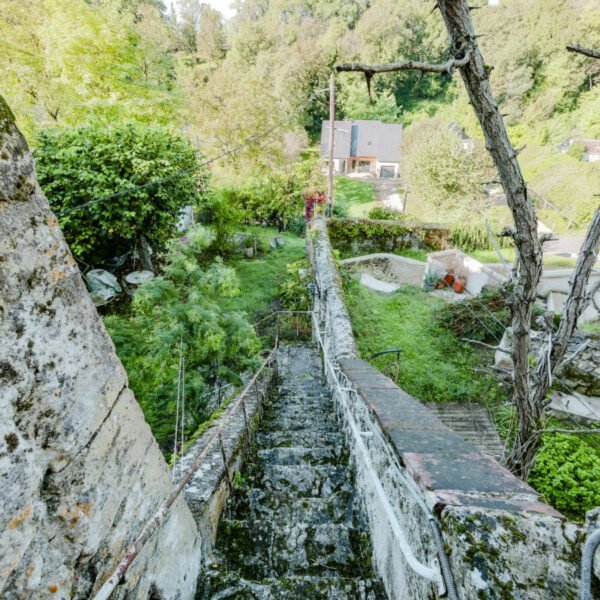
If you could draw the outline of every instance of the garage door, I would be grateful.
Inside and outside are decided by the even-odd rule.
[[[394,178],[395,174],[395,167],[393,166],[382,166],[381,169],[380,173],[380,177],[385,178]]]

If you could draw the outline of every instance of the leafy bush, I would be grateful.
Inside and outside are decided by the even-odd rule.
[[[206,410],[206,391],[219,381],[239,383],[240,372],[253,368],[260,343],[244,313],[226,311],[222,307],[227,300],[239,292],[235,270],[225,266],[219,258],[204,270],[198,265],[214,237],[207,229],[197,225],[189,231],[184,239],[170,243],[163,275],[143,284],[134,296],[131,318],[107,317],[105,321],[130,378],[130,384],[161,447],[168,452],[173,434],[180,344],[182,344],[185,361],[186,419],[189,433],[193,431],[208,417]]]
[[[305,159],[281,169],[272,171],[266,176],[248,180],[240,187],[231,187],[228,192],[231,202],[245,211],[247,220],[256,223],[275,225],[284,228],[288,223],[304,214],[304,195],[309,191],[323,188],[324,183],[317,159]]]
[[[312,298],[308,286],[312,279],[310,272],[310,266],[308,260],[302,259],[288,264],[285,278],[279,289],[279,296],[282,306],[285,310],[306,311],[312,309]]]
[[[201,222],[211,226],[215,238],[211,244],[211,251],[222,256],[229,254],[235,249],[235,233],[243,223],[247,213],[241,207],[234,191],[230,189],[211,190],[202,206],[200,217]]]
[[[402,221],[406,218],[405,214],[395,210],[390,209],[383,207],[375,207],[369,211],[368,216],[369,219],[382,220],[391,220]]]
[[[537,491],[541,493],[549,503],[557,509],[582,520],[586,511],[600,505],[600,457],[585,440],[574,435],[560,434],[545,435],[542,447],[537,456],[529,481]]]
[[[288,231],[295,234],[299,236],[304,236],[306,231],[306,220],[304,216],[293,216],[289,221],[287,227]]]
[[[89,263],[101,263],[109,258],[132,249],[144,235],[155,251],[161,251],[175,234],[179,210],[186,205],[196,206],[201,199],[204,177],[196,173],[197,159],[196,151],[187,140],[163,128],[130,123],[111,127],[93,123],[82,127],[43,131],[38,138],[38,146],[35,152],[39,181],[49,199],[52,209],[59,214],[59,220],[71,248],[77,257]],[[181,171],[185,173],[161,183],[76,210],[67,212],[82,204],[123,190],[171,176]]]

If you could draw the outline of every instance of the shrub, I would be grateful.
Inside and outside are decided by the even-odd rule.
[[[285,310],[304,311],[309,311],[312,307],[312,298],[308,286],[312,279],[310,272],[310,266],[306,258],[289,264],[288,263],[286,276],[279,289],[279,296],[282,306]]]
[[[246,213],[241,207],[234,191],[230,189],[211,190],[203,204],[200,216],[201,222],[211,226],[214,236],[210,249],[212,253],[224,256],[234,251],[236,247],[235,238],[235,233],[244,222]]]
[[[542,447],[537,456],[529,481],[537,491],[541,493],[549,503],[557,509],[582,520],[586,511],[600,505],[600,457],[585,440],[575,435],[561,434],[544,435]]]
[[[35,154],[39,181],[59,219],[67,240],[76,256],[89,263],[101,263],[112,257],[132,249],[144,235],[155,251],[161,251],[175,234],[179,210],[186,205],[196,206],[201,198],[205,178],[196,173],[197,159],[196,151],[187,140],[160,127],[137,124],[124,124],[111,127],[94,123],[81,127],[45,131],[40,134]],[[184,173],[161,183],[76,210],[68,212],[81,204],[182,172]]]
[[[369,211],[368,216],[369,219],[382,220],[391,220],[402,221],[406,218],[405,214],[395,210],[390,209],[383,207],[375,207]]]

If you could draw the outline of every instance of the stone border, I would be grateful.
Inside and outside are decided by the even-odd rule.
[[[316,301],[317,320],[330,356],[334,358],[347,382],[344,401],[348,403],[368,442],[370,460],[376,467],[387,494],[419,560],[426,562],[435,555],[425,515],[407,488],[406,478],[415,483],[424,502],[439,519],[460,598],[575,598],[583,531],[542,501],[536,492],[492,458],[481,454],[473,446],[443,424],[436,415],[369,364],[359,358],[325,224],[317,219],[311,231],[314,241],[312,260],[317,282],[329,282]],[[429,583],[415,575],[397,549],[384,516],[378,508],[368,482],[362,475],[361,459],[349,438],[357,468],[357,485],[368,515],[376,566],[391,598],[426,597],[435,592]]]

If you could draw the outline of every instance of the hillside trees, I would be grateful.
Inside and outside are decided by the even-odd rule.
[[[118,124],[113,127],[95,123],[83,127],[47,130],[39,136],[37,149],[35,153],[39,181],[59,219],[67,240],[75,256],[86,263],[102,263],[110,258],[136,248],[140,250],[148,241],[155,251],[161,251],[174,235],[179,211],[185,205],[197,205],[202,199],[205,177],[197,173],[198,160],[196,151],[187,140],[157,126],[152,127],[134,123]],[[150,183],[146,188],[123,194],[126,190]],[[116,197],[100,202],[94,201],[116,193]]]
[[[168,44],[158,9],[150,5],[141,6],[137,23],[132,12],[122,9],[119,1],[110,0],[100,3],[89,3],[82,0],[0,0],[0,68],[3,74],[2,85],[6,97],[15,108],[17,118],[29,138],[39,127],[81,124],[91,116],[108,121],[124,118],[134,118],[140,121],[167,122],[180,105],[180,98],[173,94],[173,69],[167,49]]]
[[[419,121],[407,129],[403,143],[404,173],[411,186],[411,192],[427,205],[427,211],[433,218],[447,222],[471,221],[478,215],[481,222],[487,207],[482,184],[495,178],[495,173],[492,162],[481,143],[473,141],[473,149],[465,149],[459,136],[444,123],[436,119]]]

